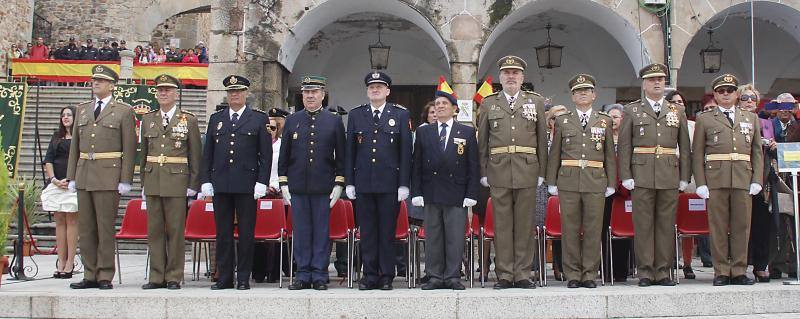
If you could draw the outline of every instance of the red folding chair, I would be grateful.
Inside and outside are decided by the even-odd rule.
[[[551,196],[548,200],[546,210],[545,224],[542,229],[544,239],[541,241],[540,248],[540,257],[544,255],[545,251],[546,241],[549,240],[553,241],[557,240],[561,240],[562,236],[560,209],[560,201],[558,196]],[[603,265],[603,250],[601,244],[600,253],[601,258],[600,265],[601,285],[605,285],[605,281]],[[545,287],[547,284],[547,277],[543,275],[544,285]],[[583,231],[581,231],[581,236],[583,235]]]
[[[119,241],[146,243],[148,234],[147,227],[146,203],[140,199],[130,199],[127,204],[121,227],[115,236],[115,249],[117,265],[117,270],[118,282],[122,285],[121,272],[121,268],[119,248]],[[149,245],[147,251],[145,274],[145,279],[147,279],[149,268]]]
[[[192,204],[187,215],[185,231],[185,240],[192,243],[192,255],[193,271],[192,269],[193,280],[199,280],[200,260],[203,246],[205,248],[206,270],[206,277],[210,276],[210,243],[215,241],[216,237],[216,230],[213,204],[211,200],[195,200]]]
[[[694,193],[680,193],[678,201],[678,208],[676,217],[675,232],[675,247],[676,251],[675,256],[677,265],[681,249],[679,245],[681,238],[688,237],[695,237],[705,235],[709,235],[708,216],[706,205],[707,202]],[[676,273],[672,274],[678,284],[680,280]],[[676,272],[677,268],[672,270]]]
[[[612,202],[610,221],[607,237],[607,247],[609,247],[610,269],[611,274],[614,273],[614,264],[613,249],[610,248],[614,239],[634,239],[634,230],[632,218],[632,208],[628,210],[628,207],[632,207],[632,204],[630,196],[625,197],[619,196],[615,196]],[[611,278],[611,286],[615,285],[614,276],[612,275]]]
[[[406,244],[407,253],[406,256],[406,277],[408,288],[412,288],[412,281],[410,277],[410,269],[412,257],[411,258],[412,248],[412,241],[411,230],[409,225],[407,207],[405,202],[401,200],[397,219],[395,237],[395,241],[401,242]],[[358,249],[360,241],[360,230],[356,229],[353,238],[353,249],[354,253]],[[356,272],[354,268],[350,268],[351,274],[347,275],[352,278],[354,273]]]
[[[351,238],[354,222],[351,209],[350,210],[346,200],[339,199],[331,210],[330,212],[329,227],[329,238],[332,243],[345,243],[347,246],[347,266],[349,270],[352,264],[351,247]],[[350,279],[348,273],[348,287],[352,289],[352,282]]]
[[[416,288],[417,277],[420,272],[420,262],[419,253],[421,245],[424,243],[426,238],[424,225],[413,230],[413,254],[412,252],[414,269],[412,273],[412,287]],[[473,285],[474,265],[473,235],[472,237],[473,231],[472,225],[467,218],[465,229],[465,252],[468,252],[468,256],[469,268],[465,279],[470,282],[470,289]],[[477,221],[478,217],[474,215],[473,220]]]
[[[488,275],[488,271],[486,263],[483,257],[485,250],[485,242],[493,242],[495,236],[492,199],[488,198],[487,204],[482,226],[478,229],[479,243],[479,262],[482,272],[485,268]],[[480,276],[481,287],[485,287],[485,279],[483,275]]]
[[[260,242],[276,242],[280,245],[279,260],[279,273],[283,272],[282,266],[284,243],[287,239],[287,220],[282,199],[259,199],[256,214],[254,234],[255,241]],[[279,288],[282,288],[282,276],[279,280]]]

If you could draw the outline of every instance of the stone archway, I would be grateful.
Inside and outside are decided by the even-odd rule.
[[[157,26],[167,19],[175,15],[200,8],[206,7],[210,8],[214,1],[210,0],[182,0],[178,1],[166,0],[156,0],[153,4],[149,6],[140,14],[136,15],[132,25],[133,27],[133,40],[144,42],[149,41],[151,32]]]

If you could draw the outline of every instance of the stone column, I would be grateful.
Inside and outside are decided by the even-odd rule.
[[[247,63],[248,73],[258,72],[258,76],[251,79],[254,83],[250,90],[254,99],[254,106],[266,111],[267,110],[274,107],[286,109],[286,82],[288,79],[288,72],[282,65],[275,61],[253,61]]]
[[[453,89],[459,98],[459,100],[471,100],[477,89],[477,80],[478,64],[471,62],[451,62],[451,76]],[[473,122],[476,120],[477,105],[473,104]],[[475,123],[464,123],[464,124],[471,125]]]
[[[222,80],[229,75],[236,74],[247,76],[244,72],[244,66],[242,57],[241,42],[242,35],[240,33],[243,27],[243,5],[240,1],[232,0],[213,0],[211,7],[211,28],[208,45],[210,49],[207,94],[207,112],[208,116],[214,112],[216,106],[224,101],[226,93],[222,84]]]
[[[134,52],[130,50],[124,50],[119,53],[121,61],[120,62],[120,74],[119,72],[120,79],[133,79],[133,60],[135,56]]]

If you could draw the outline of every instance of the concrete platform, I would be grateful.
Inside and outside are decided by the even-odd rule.
[[[41,270],[34,281],[22,282],[9,281],[5,275],[0,293],[0,317],[69,318],[395,318],[610,318],[615,317],[638,318],[648,317],[767,318],[800,318],[800,286],[785,286],[779,281],[751,286],[712,287],[710,268],[696,268],[698,280],[683,280],[679,286],[638,288],[635,280],[595,289],[567,289],[564,283],[550,279],[548,287],[527,291],[516,289],[497,291],[488,288],[474,288],[461,292],[447,290],[427,291],[406,288],[404,278],[397,278],[394,291],[374,291],[364,292],[348,288],[333,276],[329,291],[290,291],[277,288],[277,284],[253,284],[250,291],[210,291],[211,282],[206,279],[199,281],[190,281],[191,265],[187,263],[186,283],[180,291],[157,290],[145,292],[139,288],[144,282],[145,257],[141,255],[125,255],[122,260],[123,284],[114,283],[116,289],[109,291],[90,290],[78,291],[68,289],[68,283],[81,280],[80,273],[70,280],[50,279],[55,264],[53,256],[35,256]]]

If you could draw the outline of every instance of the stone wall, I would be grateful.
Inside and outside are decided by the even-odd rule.
[[[54,40],[67,39],[71,36],[84,40],[88,38],[97,39],[107,38],[128,40],[132,30],[130,23],[137,12],[141,12],[156,0],[36,0],[36,12],[52,23]]]
[[[7,53],[11,46],[11,43],[26,43],[31,41],[33,6],[33,0],[5,0],[0,7],[0,54],[0,69],[4,76],[7,69]]]
[[[153,32],[149,42],[157,44],[161,47],[168,47],[171,39],[179,39],[180,43],[179,47],[184,49],[193,48],[197,43],[201,41],[207,44],[210,32],[210,13],[186,13],[173,16],[157,26]]]

